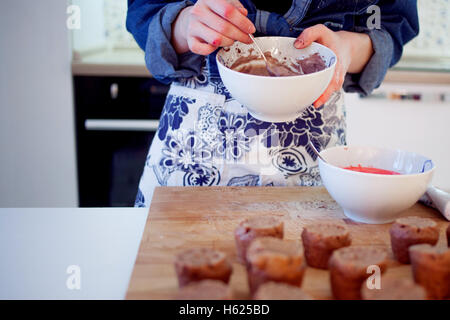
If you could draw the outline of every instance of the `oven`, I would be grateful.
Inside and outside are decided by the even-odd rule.
[[[133,206],[139,182],[146,159],[148,150],[154,135],[158,127],[158,122],[169,87],[152,78],[130,77],[124,77],[74,76],[74,83],[78,180],[79,202],[81,207],[120,207]]]

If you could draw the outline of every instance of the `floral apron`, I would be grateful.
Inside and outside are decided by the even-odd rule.
[[[149,207],[155,186],[319,186],[321,183],[316,156],[308,144],[310,140],[320,150],[332,146],[345,144],[346,123],[342,92],[336,92],[325,105],[318,110],[311,106],[305,109],[300,117],[290,122],[276,123],[260,121],[251,116],[245,107],[232,97],[222,83],[215,64],[215,54],[206,60],[200,75],[171,85],[161,116],[158,130],[154,138],[146,161],[135,204],[138,207]]]

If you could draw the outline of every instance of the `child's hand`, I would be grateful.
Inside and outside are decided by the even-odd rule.
[[[314,41],[324,45],[331,49],[337,55],[337,60],[334,75],[328,87],[320,97],[314,102],[314,106],[317,108],[323,105],[331,96],[334,92],[340,90],[343,84],[347,72],[354,73],[358,73],[362,71],[367,63],[370,59],[373,53],[372,42],[367,34],[343,31],[339,31],[335,32],[323,25],[319,24],[311,27],[304,30],[296,40],[294,46],[298,49],[304,48],[308,46]]]
[[[252,42],[247,33],[254,33],[256,30],[252,22],[246,16],[248,12],[238,0],[199,0],[195,5],[183,9],[178,16],[173,25],[172,32],[172,43],[175,49],[178,54],[190,51],[197,54],[206,55],[211,53],[221,46],[231,46],[235,40],[250,44]]]

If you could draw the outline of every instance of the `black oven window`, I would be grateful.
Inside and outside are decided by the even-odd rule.
[[[148,150],[156,131],[159,119],[169,87],[161,84],[154,79],[148,78],[104,77],[89,77],[75,76],[74,80],[75,92],[75,101],[78,174],[79,203],[81,207],[129,207],[134,205],[140,178],[146,161]]]

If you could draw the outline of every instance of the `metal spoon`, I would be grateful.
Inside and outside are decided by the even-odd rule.
[[[275,77],[279,75],[277,73],[268,61],[263,52],[261,48],[260,48],[252,34],[248,34],[251,39],[262,57],[264,59],[266,66],[266,68],[270,76],[274,76]]]
[[[253,35],[249,34],[248,33],[249,36],[252,40],[263,59],[264,59],[267,71],[268,71],[269,76],[275,77],[288,76],[294,76],[298,75],[303,74],[302,70],[300,73],[291,69],[286,65],[280,64],[282,63],[269,62],[269,61],[264,54],[262,50],[257,43]],[[277,53],[279,52],[277,48],[275,48],[272,52],[273,55],[276,51]]]
[[[316,155],[325,163],[328,163],[320,154],[319,152],[310,140],[309,139],[308,143],[311,147]]]

